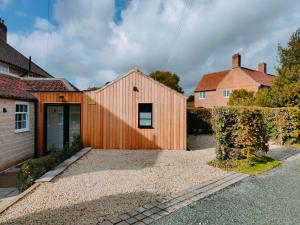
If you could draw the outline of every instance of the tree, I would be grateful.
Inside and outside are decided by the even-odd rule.
[[[228,105],[233,106],[250,106],[255,104],[255,98],[254,93],[253,91],[249,91],[245,89],[236,89],[238,90],[233,90],[229,98]]]
[[[194,95],[190,95],[187,99],[187,102],[194,102]]]
[[[295,33],[292,34],[288,43],[287,47],[285,48],[280,45],[278,45],[278,55],[280,64],[278,69],[286,67],[288,68],[294,65],[299,65],[300,63],[300,29],[298,28]]]
[[[179,84],[180,79],[178,75],[177,74],[166,71],[157,71],[150,73],[150,77],[169,87],[177,91],[178,92],[183,94],[184,92],[182,88]]]
[[[289,106],[296,106],[300,107],[300,64],[296,65],[291,65],[287,67],[280,68],[278,71],[279,73],[272,86],[272,88],[269,97],[274,99],[274,106],[280,107]]]
[[[298,30],[292,34],[286,48],[279,45],[278,48],[278,52],[279,66],[276,68],[278,76],[274,80],[270,90],[266,90],[258,92],[256,96],[256,101],[259,106],[279,107],[292,106],[296,106],[300,107],[300,92],[299,94],[300,86],[300,29],[296,29]]]

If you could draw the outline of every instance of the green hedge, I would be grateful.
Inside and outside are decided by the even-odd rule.
[[[27,162],[22,165],[18,174],[18,182],[20,190],[25,190],[32,185],[35,181],[35,180],[39,178],[48,171],[54,168],[59,164],[81,150],[82,146],[82,142],[80,137],[79,136],[75,138],[74,137],[74,141],[70,147],[66,147],[61,151],[53,151],[48,154],[45,156],[27,161]]]
[[[267,128],[265,124],[264,116],[260,110],[253,108],[222,107],[219,108],[214,108],[212,111],[212,124],[217,144],[216,151],[216,155],[217,159],[221,160],[234,159],[238,159],[247,158],[250,162],[254,156],[255,152],[260,151],[268,152],[268,145],[267,145],[269,138]]]
[[[211,109],[199,108],[188,108],[187,111],[187,130],[188,134],[212,134],[211,114]]]
[[[259,108],[262,110],[267,126],[269,135],[271,140],[276,141],[283,145],[300,143],[300,108],[287,107],[285,108]]]
[[[251,160],[257,151],[268,151],[268,141],[271,140],[276,141],[283,145],[290,144],[300,143],[300,108],[271,108],[249,107],[221,107],[212,109],[212,124],[217,146],[216,151],[218,160],[246,158]]]

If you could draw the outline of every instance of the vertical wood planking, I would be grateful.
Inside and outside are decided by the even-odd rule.
[[[39,99],[38,106],[38,147],[40,152],[43,153],[44,138],[44,103],[63,103],[59,96],[64,95],[64,103],[81,103],[81,132],[84,145],[88,145],[95,148],[101,148],[110,149],[114,148],[123,149],[186,149],[186,98],[138,73],[133,71],[132,73],[109,85],[104,89],[79,93],[52,93],[48,92],[44,93],[33,93]],[[153,129],[138,129],[138,103],[153,103]],[[138,91],[133,91],[133,86],[137,87]]]

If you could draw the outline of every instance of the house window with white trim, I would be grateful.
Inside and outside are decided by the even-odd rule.
[[[199,94],[199,98],[201,99],[205,99],[205,92],[203,91],[202,90]]]
[[[0,66],[0,73],[4,73],[5,74],[9,73],[9,67],[8,67],[1,65]]]
[[[223,94],[224,98],[229,98],[230,94],[230,90],[226,89],[224,91],[223,89]]]
[[[25,102],[16,102],[15,117],[15,131],[18,132],[28,131],[29,129],[29,104]]]

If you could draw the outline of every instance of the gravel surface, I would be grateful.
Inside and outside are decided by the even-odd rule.
[[[247,178],[238,185],[219,192],[214,195],[203,200],[190,207],[186,207],[179,210],[167,217],[163,218],[152,225],[242,225],[293,225],[300,224],[300,175],[300,155],[293,156],[293,160],[288,160],[280,167],[265,174],[253,177]]]
[[[206,165],[207,161],[214,158],[214,149],[207,150],[191,151],[149,151],[141,150],[135,151],[131,150],[127,151],[111,150],[93,150],[77,162],[70,167],[61,175],[52,182],[43,184],[32,193],[10,208],[0,216],[0,223],[7,224],[95,224],[110,215],[115,216],[133,210],[144,204],[155,200],[160,196],[167,196],[202,182],[222,176],[226,172]]]

